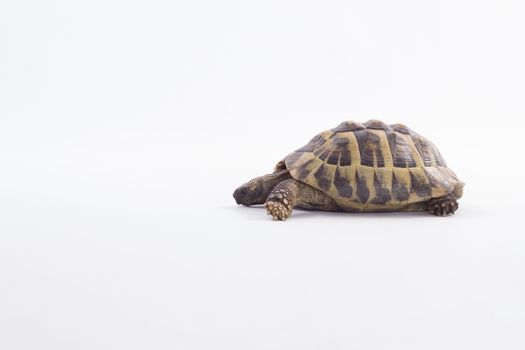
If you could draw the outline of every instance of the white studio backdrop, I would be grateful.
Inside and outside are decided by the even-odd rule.
[[[0,7],[0,348],[5,349],[491,349],[523,349],[525,345],[525,273],[523,129],[525,85],[524,4],[519,1],[458,1],[46,1],[2,1]],[[238,208],[230,194],[246,180],[272,171],[276,162],[320,132],[347,120],[365,121],[373,117],[389,123],[402,122],[436,143],[448,164],[467,185],[456,216],[442,219],[420,213],[352,214],[297,211],[285,222],[272,222],[262,208]]]

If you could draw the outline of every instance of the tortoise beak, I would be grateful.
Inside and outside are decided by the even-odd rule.
[[[237,204],[240,205],[241,203],[241,197],[240,192],[239,190],[235,190],[233,194],[233,196]]]

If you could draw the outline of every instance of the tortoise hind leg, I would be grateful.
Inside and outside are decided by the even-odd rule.
[[[430,212],[438,216],[445,216],[452,215],[458,208],[458,203],[455,196],[452,194],[443,197],[437,198],[432,199],[427,202],[427,206],[426,211]]]

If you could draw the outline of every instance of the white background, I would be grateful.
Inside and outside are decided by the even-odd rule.
[[[10,349],[507,349],[525,349],[525,284],[524,185],[525,9],[521,1],[123,1],[1,1],[0,13],[0,349]],[[253,177],[270,172],[277,161],[318,133],[348,119],[365,121],[371,118],[404,123],[436,143],[453,171],[467,184],[456,216],[441,219],[423,213],[353,214],[296,211],[287,222],[272,222],[263,209],[238,207],[231,196],[234,188]]]

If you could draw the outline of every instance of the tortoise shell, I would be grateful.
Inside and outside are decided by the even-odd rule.
[[[277,164],[276,171],[288,169],[292,177],[324,192],[334,199],[340,206],[350,211],[398,210],[410,204],[426,201],[453,193],[457,198],[461,197],[463,184],[447,166],[439,151],[430,141],[416,133],[403,124],[388,125],[378,120],[370,120],[363,124],[352,121],[346,121],[334,128],[320,133],[304,146],[293,152]]]

